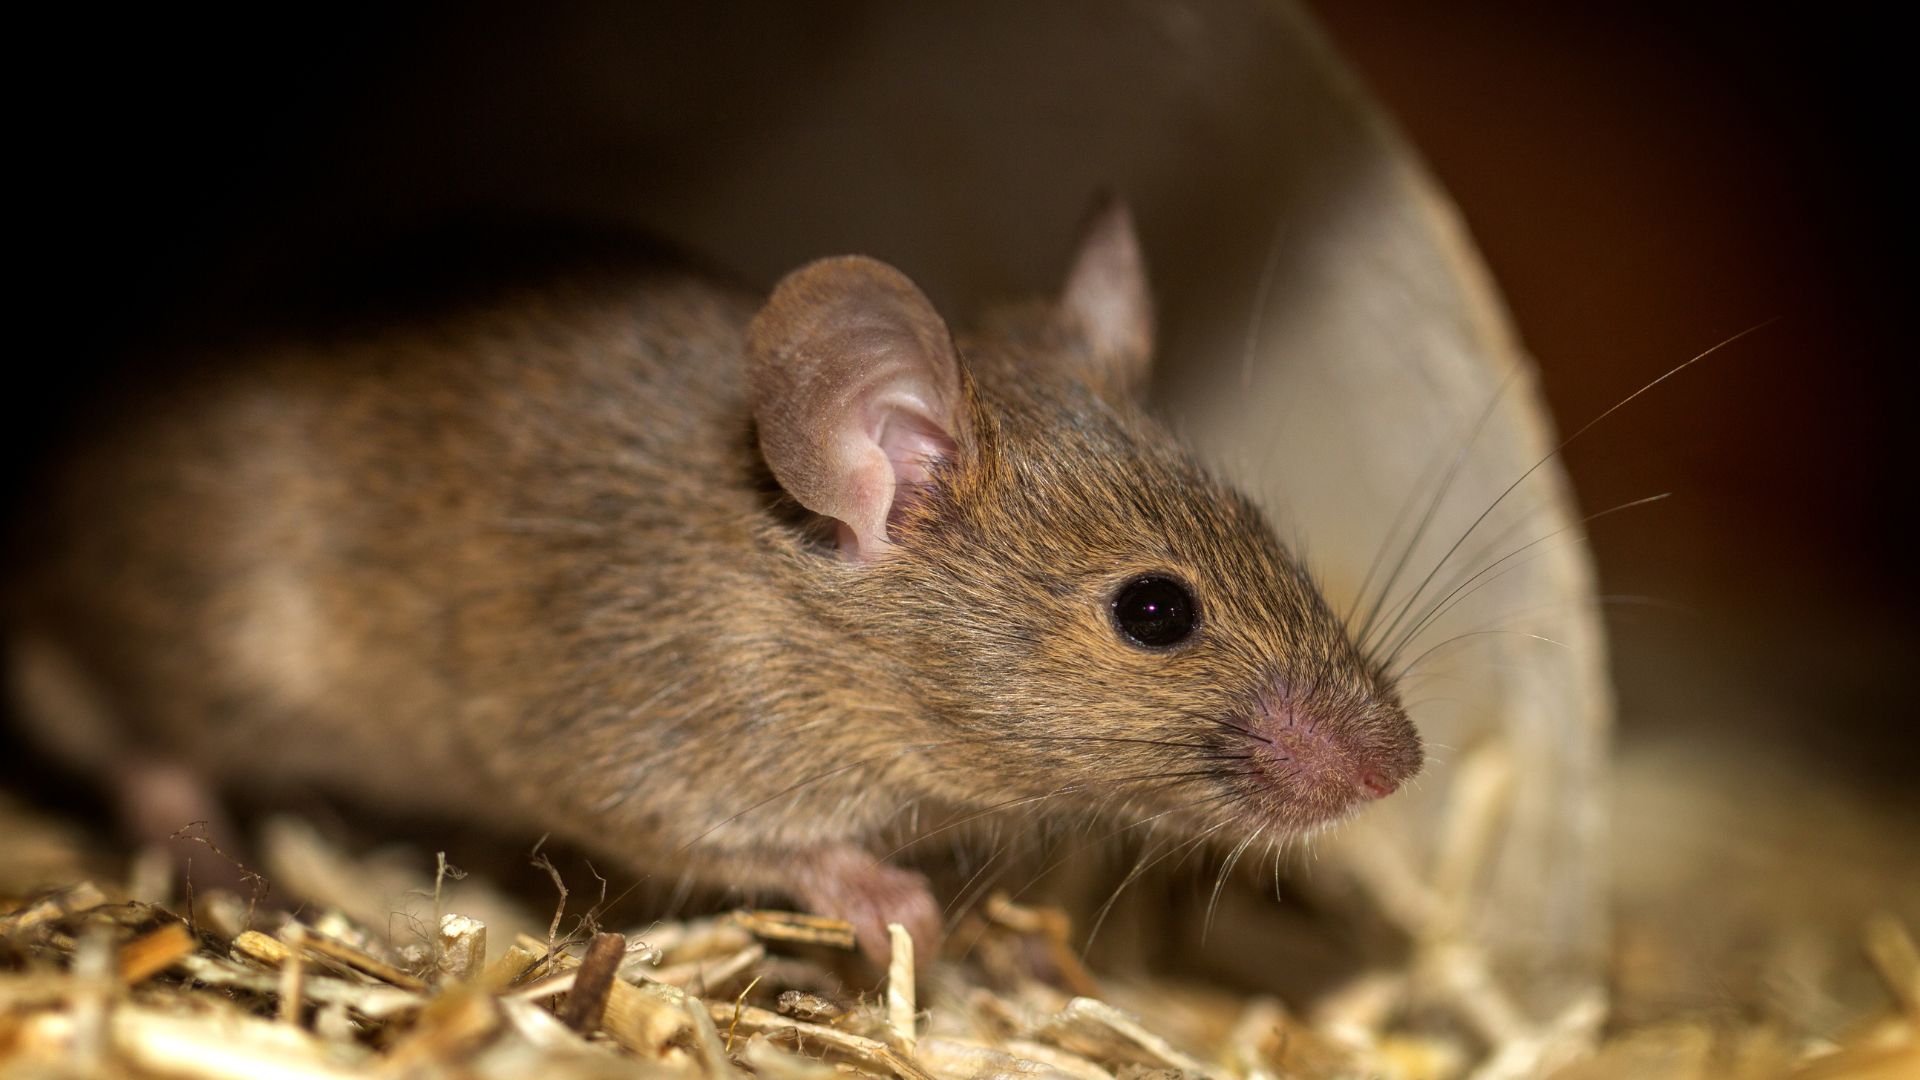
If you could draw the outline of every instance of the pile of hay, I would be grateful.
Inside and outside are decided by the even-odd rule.
[[[844,923],[788,913],[752,910],[611,932],[562,905],[543,926],[482,885],[425,860],[412,878],[341,852],[295,822],[263,830],[278,872],[294,878],[309,905],[290,915],[225,891],[166,901],[137,898],[165,888],[165,869],[138,859],[126,883],[73,878],[107,866],[70,829],[0,803],[0,1075],[237,1078],[412,1076],[512,1077],[693,1076],[965,1078],[984,1077],[1385,1077],[1418,1080],[1468,1076],[1910,1078],[1920,1075],[1920,963],[1908,930],[1890,918],[1870,925],[1865,944],[1888,991],[1885,1008],[1856,1018],[1843,1040],[1816,1040],[1774,1027],[1675,1021],[1612,1034],[1595,1046],[1581,1017],[1497,1046],[1473,1036],[1472,1013],[1502,1007],[1472,983],[1472,957],[1453,958],[1462,1022],[1406,1006],[1409,981],[1435,978],[1433,971],[1377,972],[1320,1001],[1284,1003],[1171,983],[1103,981],[1079,962],[1064,914],[995,898],[962,922],[937,960],[900,948],[882,982],[861,971]],[[63,887],[16,895],[22,881],[72,880]],[[1416,951],[1418,965],[1450,962]]]

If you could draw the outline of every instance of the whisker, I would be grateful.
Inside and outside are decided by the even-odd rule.
[[[1149,861],[1143,858],[1117,887],[1109,898],[1098,910],[1089,930],[1086,941],[1088,948],[1097,937],[1100,929],[1125,890],[1140,878],[1148,870],[1176,852],[1189,852],[1227,825],[1228,821],[1222,821],[1201,832],[1191,840],[1168,849]]]
[[[1036,795],[1025,795],[997,803],[942,824],[930,830],[919,833],[903,841],[885,855],[889,859],[924,841],[987,818],[1007,809],[1078,793],[1087,789],[1088,785],[1079,784]]]
[[[1555,645],[1564,648],[1569,648],[1565,643],[1538,633],[1516,630],[1486,629],[1465,632],[1451,637],[1427,649],[1407,665],[1396,679],[1402,678],[1416,666],[1434,653],[1447,646],[1472,638],[1493,635],[1508,635],[1525,637]]]
[[[1001,844],[983,860],[981,866],[968,877],[955,892],[954,896],[943,908],[943,914],[950,915],[956,911],[963,911],[970,907],[975,898],[971,895],[975,883],[1000,860],[1012,844],[1010,840]],[[1004,866],[986,879],[982,889],[992,885],[1006,871]]]
[[[1283,216],[1275,225],[1255,290],[1242,361],[1241,384],[1243,390],[1251,388],[1261,337],[1267,325],[1272,292],[1282,257],[1283,241],[1288,231],[1288,220]]]
[[[1063,855],[1043,867],[1023,886],[1014,892],[1015,897],[1022,895],[1034,885],[1074,857],[1098,845],[1104,845],[1125,833],[1144,826],[1154,824],[1174,815],[1187,812],[1200,807],[1229,800],[1235,797],[1236,793],[1229,791],[1190,801],[1123,825],[1072,848]]]
[[[1390,665],[1401,650],[1423,630],[1452,608],[1452,601],[1476,582],[1505,563],[1538,545],[1617,513],[1663,501],[1671,496],[1672,492],[1665,492],[1619,504],[1553,530],[1523,544],[1483,567],[1429,606],[1417,621],[1393,643],[1382,663]]]
[[[1043,794],[1021,796],[969,813],[905,840],[889,852],[886,857],[890,858],[926,840],[991,816],[1007,809],[1083,792],[1096,786],[1093,782],[1066,786]],[[1098,786],[1150,781],[1173,784],[1220,776],[1222,769],[1197,769],[1191,771],[1172,773],[1157,772],[1101,779]]]
[[[1519,365],[1515,363],[1490,397],[1452,461],[1395,564],[1393,571],[1382,584],[1379,595],[1375,598],[1355,636],[1356,642],[1363,650],[1381,609],[1425,534],[1444,498],[1507,391],[1519,374]],[[1416,485],[1384,539],[1375,560],[1377,566],[1380,555],[1385,553],[1389,539],[1411,505],[1411,496],[1419,491]],[[1356,600],[1362,603],[1375,569],[1370,567]]]
[[[1772,324],[1778,319],[1770,319],[1736,333],[1677,365],[1639,388],[1586,423],[1521,473],[1481,512],[1433,567],[1428,574],[1406,599],[1393,620],[1396,626],[1423,594],[1432,581],[1478,528],[1520,485],[1594,427],[1633,401],[1667,380],[1751,334]]]
[[[1202,942],[1204,943],[1210,934],[1211,929],[1223,889],[1237,862],[1251,844],[1261,836],[1260,831],[1253,831],[1237,845],[1224,864],[1216,879],[1203,921]]]
[[[1265,736],[1246,727],[1212,714],[1191,710],[1182,709],[1174,711],[1174,715],[1187,719],[1198,720],[1210,723],[1220,728],[1246,738],[1264,743],[1271,744],[1271,740]]]

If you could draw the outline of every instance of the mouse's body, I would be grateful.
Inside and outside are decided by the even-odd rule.
[[[1095,222],[1058,303],[1011,310],[959,343],[907,279],[870,259],[823,260],[794,273],[764,302],[682,270],[600,271],[512,290],[449,315],[204,367],[90,443],[39,510],[40,547],[8,626],[14,684],[28,726],[83,765],[124,778],[158,763],[227,786],[317,785],[372,801],[552,832],[647,870],[784,895],[855,922],[867,950],[882,955],[888,920],[931,935],[939,915],[920,877],[875,860],[909,807],[1158,815],[1192,830],[1310,829],[1394,788],[1419,768],[1420,745],[1385,676],[1362,655],[1248,502],[1211,480],[1142,408],[1151,321],[1138,250],[1123,209]]]

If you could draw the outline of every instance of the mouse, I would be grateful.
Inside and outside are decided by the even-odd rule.
[[[1126,822],[1219,837],[1296,836],[1329,826],[1415,777],[1423,749],[1388,671],[1362,648],[1257,507],[1187,450],[1151,402],[1155,316],[1143,249],[1126,203],[1108,198],[1089,214],[1053,295],[995,307],[957,329],[900,269],[859,254],[807,262],[762,294],[666,259],[537,276],[420,314],[258,344],[219,363],[186,365],[86,437],[25,515],[33,553],[18,559],[5,627],[10,692],[27,732],[172,828],[229,794],[311,786],[386,809],[420,810],[564,839],[633,870],[774,896],[853,924],[861,951],[884,963],[895,923],[929,951],[941,939],[942,911],[925,876],[887,856],[904,814],[1016,812]]]

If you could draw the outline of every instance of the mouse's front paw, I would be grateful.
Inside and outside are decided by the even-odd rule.
[[[797,898],[815,913],[845,919],[853,925],[861,951],[883,967],[892,955],[888,924],[901,923],[913,938],[917,956],[930,959],[939,945],[943,916],[924,875],[881,862],[862,849],[848,845],[817,850],[799,855],[795,867]]]

